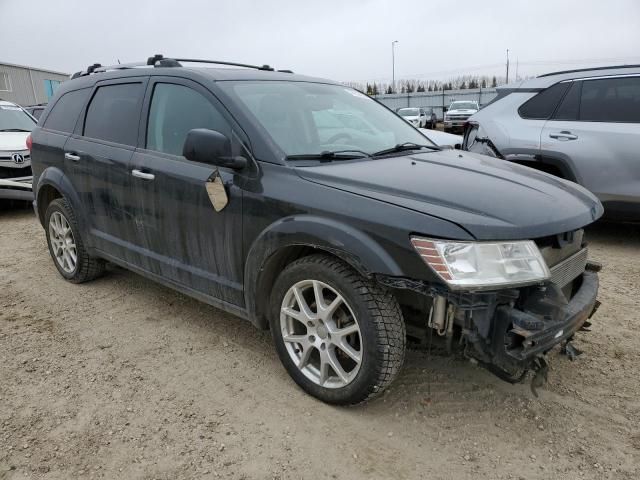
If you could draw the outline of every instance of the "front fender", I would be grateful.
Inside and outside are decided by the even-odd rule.
[[[41,224],[44,226],[44,214],[46,209],[41,207],[40,202],[42,199],[40,194],[45,186],[50,186],[54,188],[68,201],[72,208],[79,226],[81,232],[85,232],[87,228],[86,216],[84,214],[84,210],[81,206],[81,202],[79,197],[69,178],[57,167],[52,166],[45,169],[38,178],[36,187],[34,189],[36,209]]]
[[[281,219],[272,224],[259,235],[250,247],[245,265],[245,302],[251,322],[262,328],[266,327],[265,311],[260,307],[259,293],[268,296],[268,292],[259,292],[261,278],[271,259],[280,251],[289,247],[310,247],[333,254],[346,262],[364,276],[370,276],[375,273],[396,276],[402,275],[402,270],[395,260],[369,235],[347,224],[334,220],[311,215],[295,215]]]

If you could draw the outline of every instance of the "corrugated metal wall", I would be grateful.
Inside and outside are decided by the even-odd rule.
[[[50,80],[63,82],[70,77],[66,74],[51,72],[13,65],[0,63],[0,76],[8,75],[10,91],[1,90],[4,83],[0,78],[0,99],[10,101],[24,106],[42,103],[46,103],[48,100],[45,85],[45,80]]]
[[[387,94],[374,96],[377,100],[394,110],[406,107],[433,107],[440,121],[443,117],[443,107],[448,108],[449,104],[456,100],[464,100],[477,101],[480,106],[487,104],[497,95],[495,88],[486,88],[484,89],[474,89],[452,90],[433,92],[417,92],[405,94]]]

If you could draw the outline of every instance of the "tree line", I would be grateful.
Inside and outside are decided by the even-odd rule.
[[[463,75],[447,81],[429,80],[412,80],[402,79],[397,81],[395,91],[391,83],[377,82],[366,83],[354,82],[347,82],[346,84],[369,95],[390,94],[396,93],[433,92],[448,90],[488,88],[495,88],[499,83],[505,81],[501,77],[491,76],[483,76]]]

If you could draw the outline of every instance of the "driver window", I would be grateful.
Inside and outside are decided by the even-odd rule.
[[[146,149],[181,156],[185,139],[189,130],[197,128],[206,128],[218,131],[231,138],[231,127],[226,120],[207,98],[198,92],[188,87],[182,85],[165,83],[157,83],[154,88],[147,127]]]

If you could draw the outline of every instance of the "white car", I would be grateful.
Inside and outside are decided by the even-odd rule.
[[[21,107],[13,103],[5,101],[0,101],[0,199],[33,200],[32,187],[32,176],[30,156],[30,152],[26,144],[27,138],[36,124],[35,119]]]
[[[465,124],[469,117],[479,111],[479,106],[477,102],[473,101],[453,101],[444,116],[444,131],[449,132],[457,130],[459,131],[463,131]]]
[[[463,137],[459,135],[452,134],[436,130],[426,129],[419,128],[420,132],[430,140],[437,145],[444,148],[455,148],[460,149],[462,145],[463,141]]]
[[[421,108],[402,108],[397,110],[397,114],[401,116],[405,120],[414,126],[420,128],[424,128],[430,120],[426,112]]]

